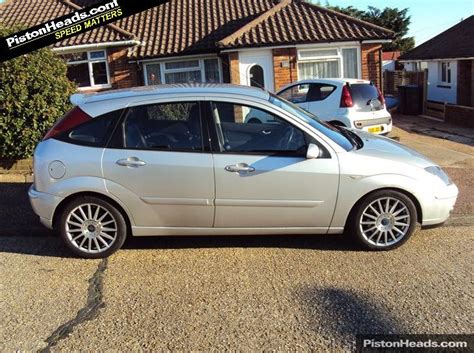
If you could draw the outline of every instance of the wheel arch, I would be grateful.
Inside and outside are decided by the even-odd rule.
[[[346,220],[345,227],[346,229],[361,202],[368,196],[376,192],[385,190],[390,191],[396,191],[401,193],[408,197],[414,203],[417,214],[417,222],[422,225],[422,210],[421,205],[419,201],[416,196],[406,190],[400,188],[392,187],[385,187],[373,190],[372,190],[361,197],[358,200],[352,207],[350,211]]]
[[[77,198],[89,196],[99,198],[104,201],[108,202],[114,206],[123,216],[127,226],[127,233],[132,235],[131,226],[131,221],[130,217],[124,208],[116,201],[112,198],[99,192],[94,192],[89,191],[85,192],[80,192],[74,193],[68,196],[61,201],[55,209],[53,215],[52,224],[54,229],[57,229],[57,224],[60,218],[61,213],[68,204]]]

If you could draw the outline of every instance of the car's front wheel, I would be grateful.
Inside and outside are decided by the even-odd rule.
[[[360,244],[369,249],[376,250],[388,250],[396,248],[406,242],[416,229],[417,217],[416,207],[411,199],[403,193],[393,190],[380,190],[366,196],[358,205],[350,220],[350,230]]]
[[[75,199],[71,202],[63,209],[58,226],[61,237],[68,247],[76,254],[85,258],[105,258],[121,248],[126,238],[127,228],[125,220],[122,214],[115,206],[108,202],[99,198],[90,196],[83,196]]]

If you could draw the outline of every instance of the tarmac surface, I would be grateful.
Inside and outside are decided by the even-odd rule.
[[[457,137],[443,138],[438,130],[430,133],[431,122],[407,117],[395,117],[396,128],[392,135],[439,163],[458,185],[461,193],[452,218],[445,227],[419,231],[401,248],[387,252],[360,252],[346,236],[178,237],[136,238],[128,239],[123,249],[106,260],[83,260],[72,257],[58,237],[41,227],[29,206],[26,193],[28,184],[0,184],[0,218],[2,225],[0,238],[0,351],[197,350],[241,349],[246,350],[303,350],[352,349],[356,333],[471,333],[473,328],[472,246],[474,237],[474,217],[473,202],[474,146],[472,130],[466,129]]]

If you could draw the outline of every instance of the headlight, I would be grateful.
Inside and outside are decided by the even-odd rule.
[[[424,169],[431,174],[436,176],[440,178],[446,185],[448,185],[452,184],[452,180],[449,177],[440,167],[436,166],[431,166]]]

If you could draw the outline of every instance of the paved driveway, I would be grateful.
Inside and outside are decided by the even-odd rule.
[[[400,123],[403,128],[393,131],[402,141],[429,155],[446,168],[461,190],[461,196],[453,218],[447,227],[419,232],[404,246],[391,252],[372,253],[355,250],[349,240],[341,236],[197,237],[130,239],[123,250],[106,260],[84,260],[72,258],[58,239],[38,225],[27,204],[26,194],[27,184],[0,184],[0,216],[3,226],[0,232],[0,351],[27,350],[82,351],[111,350],[200,350],[238,348],[250,350],[273,349],[336,349],[352,347],[355,333],[472,333],[472,248],[474,229],[473,198],[474,148],[467,143],[458,143],[419,133]]]

